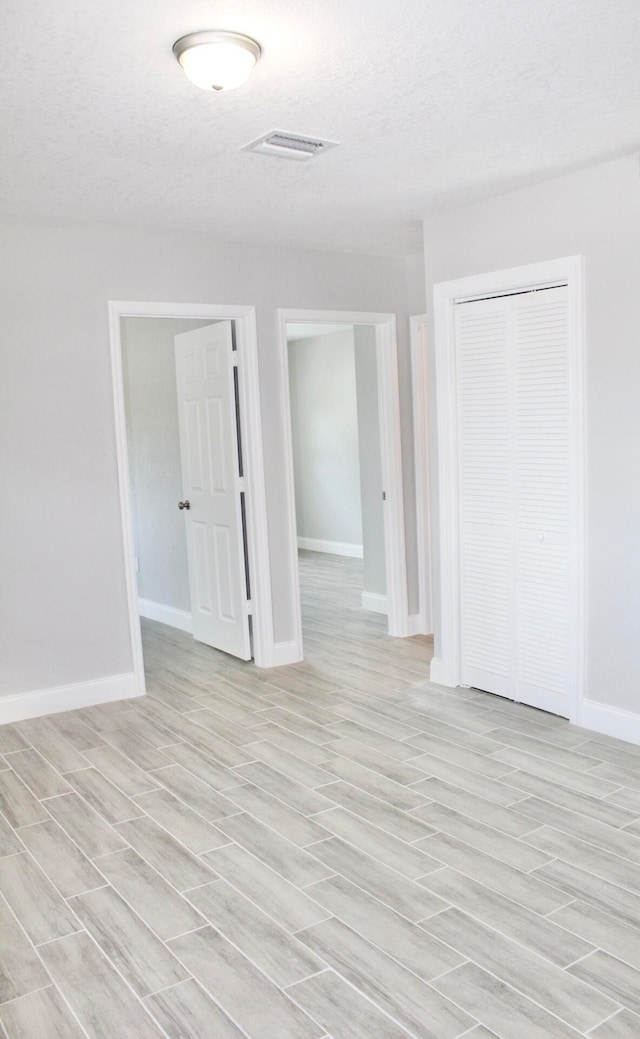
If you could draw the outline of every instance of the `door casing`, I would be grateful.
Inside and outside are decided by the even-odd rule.
[[[252,593],[252,620],[254,661],[258,667],[272,667],[275,662],[267,524],[258,369],[255,308],[251,306],[120,301],[110,301],[108,305],[109,317],[113,392],[122,532],[130,632],[136,695],[145,693],[144,665],[139,617],[127,444],[121,336],[121,317],[138,317],[231,320],[235,322],[240,402],[240,421],[245,467],[245,502],[247,522],[247,544]]]
[[[585,357],[583,263],[581,255],[559,259],[436,284],[434,288],[435,370],[437,413],[437,496],[439,580],[439,610],[435,620],[435,654],[431,664],[430,680],[452,688],[461,685],[460,620],[460,571],[458,423],[456,403],[455,334],[455,307],[457,302],[557,285],[567,285],[568,295],[570,349],[572,364],[569,387],[571,420],[571,534],[573,579],[570,593],[571,657],[570,663],[569,720],[581,725],[583,716],[585,661],[585,590],[586,582],[585,525]]]
[[[428,318],[426,314],[410,316],[410,334],[412,390],[417,543],[419,611],[414,634],[433,635],[433,628],[431,533],[430,505],[432,496],[430,462],[431,394],[428,349]]]

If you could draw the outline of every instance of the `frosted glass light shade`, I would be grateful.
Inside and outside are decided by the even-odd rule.
[[[188,78],[196,85],[202,89],[222,91],[236,88],[247,80],[261,53],[261,49],[258,43],[249,37],[236,33],[220,31],[206,31],[187,35],[179,39],[173,46],[173,51]]]

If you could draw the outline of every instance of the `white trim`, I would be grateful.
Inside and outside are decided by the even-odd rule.
[[[131,673],[1,697],[0,702],[0,724],[4,724],[85,707],[97,704],[137,697],[144,694],[135,672]]]
[[[286,322],[323,323],[371,326],[375,327],[382,478],[386,497],[384,505],[386,584],[389,607],[388,618],[388,635],[404,637],[409,634],[407,576],[404,517],[404,499],[396,331],[395,314],[314,310],[278,309],[277,314],[279,329],[279,363],[281,379],[281,407],[284,418],[286,485],[283,506],[286,539],[289,547],[290,599],[294,606],[295,640],[299,648],[299,659],[303,659],[303,649],[297,545],[293,454],[288,355]]]
[[[146,690],[142,644],[137,601],[138,597],[136,572],[137,566],[134,542],[128,455],[121,340],[121,317],[124,313],[119,304],[109,302],[109,315],[112,381],[119,489],[123,550],[133,669],[136,691],[142,696]]]
[[[448,685],[448,683],[443,682],[443,673],[442,660],[438,657],[434,656],[431,661],[430,666],[429,681],[441,685]]]
[[[296,639],[284,642],[274,644],[273,666],[277,667],[297,663],[303,659],[300,652],[300,645]]]
[[[604,704],[588,700],[584,700],[582,706],[582,727],[626,741],[640,746],[640,714],[626,711]]]
[[[385,562],[388,609],[388,635],[398,637],[409,636],[408,589],[404,513],[404,489],[401,441],[401,424],[395,315],[388,315],[387,320],[375,323],[376,334],[379,419],[382,479],[386,494],[384,505]]]
[[[189,634],[193,634],[193,621],[191,612],[171,607],[160,603],[138,597],[138,616],[170,626]]]
[[[229,315],[235,318],[236,342],[238,361],[240,412],[244,473],[245,503],[252,611],[252,646],[255,665],[262,668],[275,667],[275,653],[267,513],[264,466],[256,319],[254,307],[228,308]]]
[[[298,548],[304,550],[356,558],[363,558],[363,546],[359,545],[319,539],[303,537],[298,537],[297,542]]]
[[[124,559],[129,613],[129,623],[136,688],[140,694],[145,692],[144,667],[138,609],[128,458],[122,363],[121,318],[128,316],[223,320],[234,320],[235,328],[240,388],[240,422],[243,444],[249,568],[254,606],[252,619],[253,649],[256,666],[274,667],[274,649],[266,502],[262,456],[262,435],[258,372],[255,309],[250,306],[126,301],[109,301],[109,316],[114,410]]]
[[[417,630],[412,634],[433,634],[430,513],[429,417],[431,412],[429,391],[428,348],[427,332],[428,320],[426,315],[410,316],[410,338],[411,358],[415,481],[419,608],[417,618]]]
[[[458,300],[532,289],[555,284],[567,284],[572,362],[574,366],[570,380],[573,472],[571,492],[572,570],[573,576],[569,613],[571,625],[571,669],[569,699],[569,717],[572,722],[581,724],[585,666],[585,531],[584,510],[585,488],[584,340],[583,262],[580,255],[434,285],[438,463],[441,625],[437,646],[439,663],[435,666],[439,684],[455,687],[460,684],[460,604],[458,466],[457,420],[455,401],[455,305]]]
[[[410,636],[425,634],[424,629],[424,622],[421,614],[417,613],[418,614],[410,614],[408,620],[408,632]]]
[[[380,614],[388,615],[388,596],[375,593],[370,593],[363,590],[361,598],[361,606],[363,610]]]

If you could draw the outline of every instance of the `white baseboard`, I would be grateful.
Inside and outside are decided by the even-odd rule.
[[[465,688],[470,687],[462,685],[457,677],[452,676],[451,671],[448,674],[441,657],[433,657],[430,666],[430,676],[429,681],[432,683],[448,689]]]
[[[302,537],[297,537],[298,548],[306,550],[320,552],[329,554],[359,558],[363,558],[363,546],[359,545],[326,540]]]
[[[443,677],[442,658],[433,657],[430,664],[430,681],[444,686]]]
[[[193,625],[192,614],[188,612],[145,599],[139,597],[138,602],[139,613],[141,617],[162,623],[180,630],[189,634],[193,634]]]
[[[0,724],[14,722],[108,702],[131,698],[144,695],[144,688],[139,686],[134,672],[105,678],[0,697]]]
[[[640,746],[640,713],[628,712],[595,701],[585,700],[582,705],[581,727],[611,736]]]
[[[388,614],[388,603],[387,596],[374,593],[362,592],[361,605],[363,609],[368,611],[386,615]]]
[[[285,642],[275,643],[273,647],[273,662],[271,666],[276,667],[296,663],[304,659],[299,642],[295,640]]]
[[[410,614],[408,618],[408,633],[410,636],[415,635],[429,635],[434,634],[428,630],[424,616],[419,613],[417,614]]]

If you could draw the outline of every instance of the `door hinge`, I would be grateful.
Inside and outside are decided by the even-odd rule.
[[[388,500],[387,499],[386,491],[382,491],[382,500],[384,501]]]
[[[246,611],[249,616],[253,615],[252,614],[252,600],[247,598],[246,603]]]
[[[244,493],[245,489],[244,477],[240,476],[238,478],[238,489],[240,493]]]
[[[236,351],[232,351],[232,358],[231,362],[233,367],[238,367],[238,356]]]

